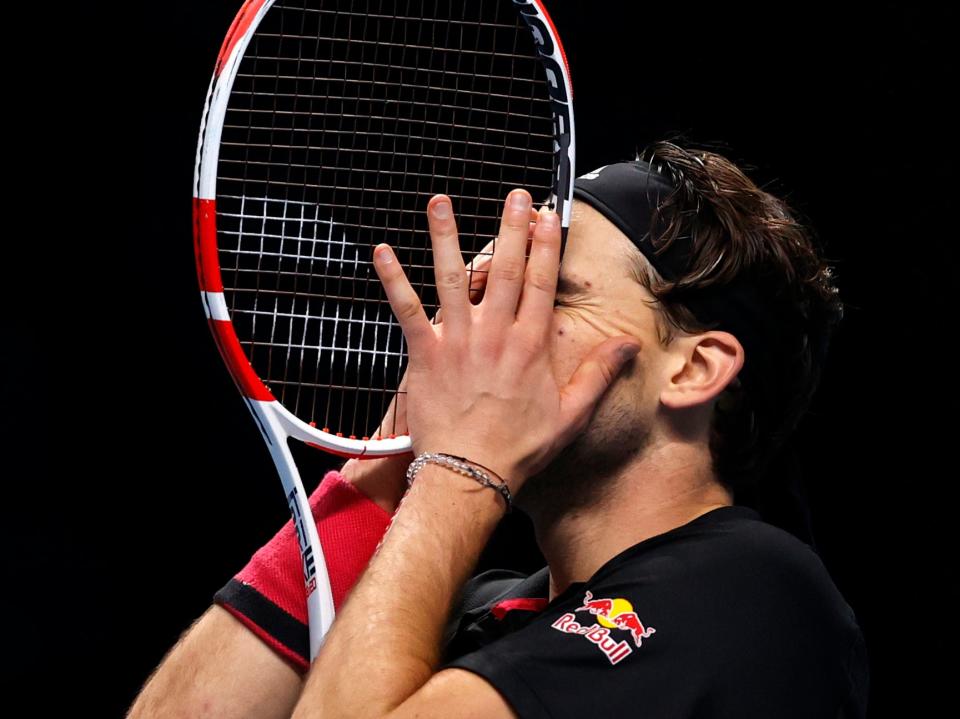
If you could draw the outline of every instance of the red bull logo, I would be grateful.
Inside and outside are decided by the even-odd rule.
[[[611,631],[628,631],[636,648],[640,648],[643,640],[654,634],[656,630],[643,624],[629,601],[623,598],[605,598],[595,599],[591,592],[587,589],[582,606],[559,617],[551,626],[561,632],[580,635],[598,647],[614,666],[634,651],[628,642],[611,636]],[[587,612],[597,618],[595,623],[589,626],[585,626],[579,622],[577,612]]]

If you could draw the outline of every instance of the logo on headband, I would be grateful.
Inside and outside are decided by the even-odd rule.
[[[589,180],[593,180],[598,178],[600,173],[608,166],[602,166],[598,168],[578,178],[578,179]]]

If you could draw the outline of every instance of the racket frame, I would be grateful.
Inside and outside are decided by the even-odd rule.
[[[319,429],[299,419],[282,405],[255,373],[241,346],[231,320],[224,293],[217,248],[216,202],[217,174],[222,129],[233,84],[251,38],[276,0],[246,0],[232,23],[221,46],[206,97],[197,148],[193,191],[194,247],[203,308],[215,342],[268,447],[282,483],[295,528],[302,561],[307,601],[310,661],[315,658],[335,616],[330,583],[317,530],[304,486],[287,442],[290,437],[333,454],[349,458],[377,458],[410,452],[411,442],[408,434],[368,438],[345,437]],[[554,24],[540,0],[510,0],[532,33],[538,53],[545,69],[555,124],[554,148],[557,177],[553,186],[565,189],[551,198],[560,216],[564,244],[569,226],[575,173],[575,144],[572,84],[564,50]]]

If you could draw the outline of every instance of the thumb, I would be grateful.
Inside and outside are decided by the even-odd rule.
[[[583,360],[561,392],[561,412],[574,427],[575,432],[580,430],[589,420],[595,406],[626,363],[638,353],[641,348],[637,338],[621,336],[609,338],[592,350]]]

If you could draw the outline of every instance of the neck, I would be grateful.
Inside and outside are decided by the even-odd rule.
[[[731,493],[717,481],[711,469],[710,460],[687,445],[668,445],[646,453],[624,469],[608,486],[605,499],[587,508],[580,508],[546,522],[531,513],[539,547],[550,567],[550,601],[572,583],[586,581],[607,561],[629,547],[687,523],[713,509],[734,504]]]

